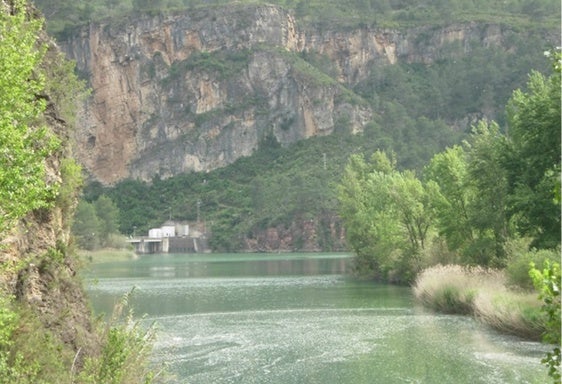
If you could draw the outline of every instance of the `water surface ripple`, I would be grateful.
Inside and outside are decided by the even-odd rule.
[[[414,305],[410,289],[355,281],[345,278],[348,255],[312,254],[292,255],[181,255],[149,256],[130,262],[101,264],[92,269],[89,289],[95,310],[108,312],[119,297],[135,286],[133,304],[137,313],[146,315],[146,322],[157,322],[159,331],[153,358],[155,363],[167,363],[172,383],[277,383],[281,384],[302,383],[437,383],[544,383],[548,381],[540,360],[547,347],[496,333],[468,317],[431,314]]]

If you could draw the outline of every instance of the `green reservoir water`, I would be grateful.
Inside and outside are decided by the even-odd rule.
[[[137,260],[94,265],[88,276],[88,289],[95,311],[110,313],[115,302],[134,287],[133,304],[137,315],[146,314],[146,322],[157,322],[158,336],[153,357],[156,363],[166,362],[174,383],[212,384],[229,383],[265,383],[286,384],[321,383],[325,384],[460,383],[481,384],[549,383],[540,359],[549,347],[496,333],[468,317],[433,314],[415,306],[410,288],[353,281],[346,276],[350,260],[347,254],[236,254],[184,255],[143,255]]]

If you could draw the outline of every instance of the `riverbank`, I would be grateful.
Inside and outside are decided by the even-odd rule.
[[[457,265],[437,266],[426,269],[418,276],[413,289],[416,299],[426,307],[441,313],[470,315],[499,331],[531,340],[540,340],[542,335],[545,331],[545,320],[541,314],[540,309],[542,304],[535,292],[512,289],[508,287],[506,276],[503,271],[476,267],[464,267]]]
[[[133,250],[129,249],[125,249],[103,248],[105,249],[94,250],[96,251],[84,250],[79,250],[78,255],[80,259],[88,263],[96,263],[115,262],[133,260],[139,257]]]

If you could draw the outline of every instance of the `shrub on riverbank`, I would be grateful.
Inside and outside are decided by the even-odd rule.
[[[118,249],[110,248],[103,248],[105,249],[94,250],[96,251],[80,250],[78,252],[79,258],[84,261],[88,263],[95,263],[116,262],[129,260],[137,258],[138,256],[133,250],[129,249],[122,248]]]
[[[108,384],[141,383],[147,384],[154,383],[157,375],[149,366],[149,358],[155,337],[154,327],[144,328],[139,320],[135,320],[133,311],[129,304],[131,290],[115,307],[109,323],[103,322],[99,323],[102,328],[99,332],[103,339],[100,356],[90,357],[86,360],[84,368],[80,374],[78,382],[85,384],[107,383]]]
[[[477,267],[465,267],[457,265],[438,265],[425,270],[418,275],[414,287],[414,294],[417,300],[425,306],[440,312],[472,315],[484,323],[500,331],[535,340],[540,339],[540,335],[544,332],[544,321],[540,313],[541,304],[534,293],[512,290],[507,288],[507,279],[502,271]]]

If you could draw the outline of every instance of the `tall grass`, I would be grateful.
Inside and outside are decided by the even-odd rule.
[[[99,383],[112,384],[139,383],[147,384],[154,383],[157,373],[153,371],[149,365],[149,358],[155,338],[154,327],[145,328],[134,317],[133,310],[129,305],[129,301],[132,291],[123,297],[121,301],[115,306],[111,319],[108,323],[103,323],[101,333],[103,341],[102,350],[100,356],[86,358],[85,366],[78,378],[78,383],[89,384],[95,384]]]
[[[534,293],[514,290],[507,287],[507,280],[503,271],[496,270],[479,267],[465,267],[457,265],[439,265],[427,269],[418,275],[413,289],[416,299],[425,306],[437,311],[445,313],[472,315],[482,322],[500,331],[529,339],[539,340],[544,329],[544,320],[540,312],[541,303]]]

